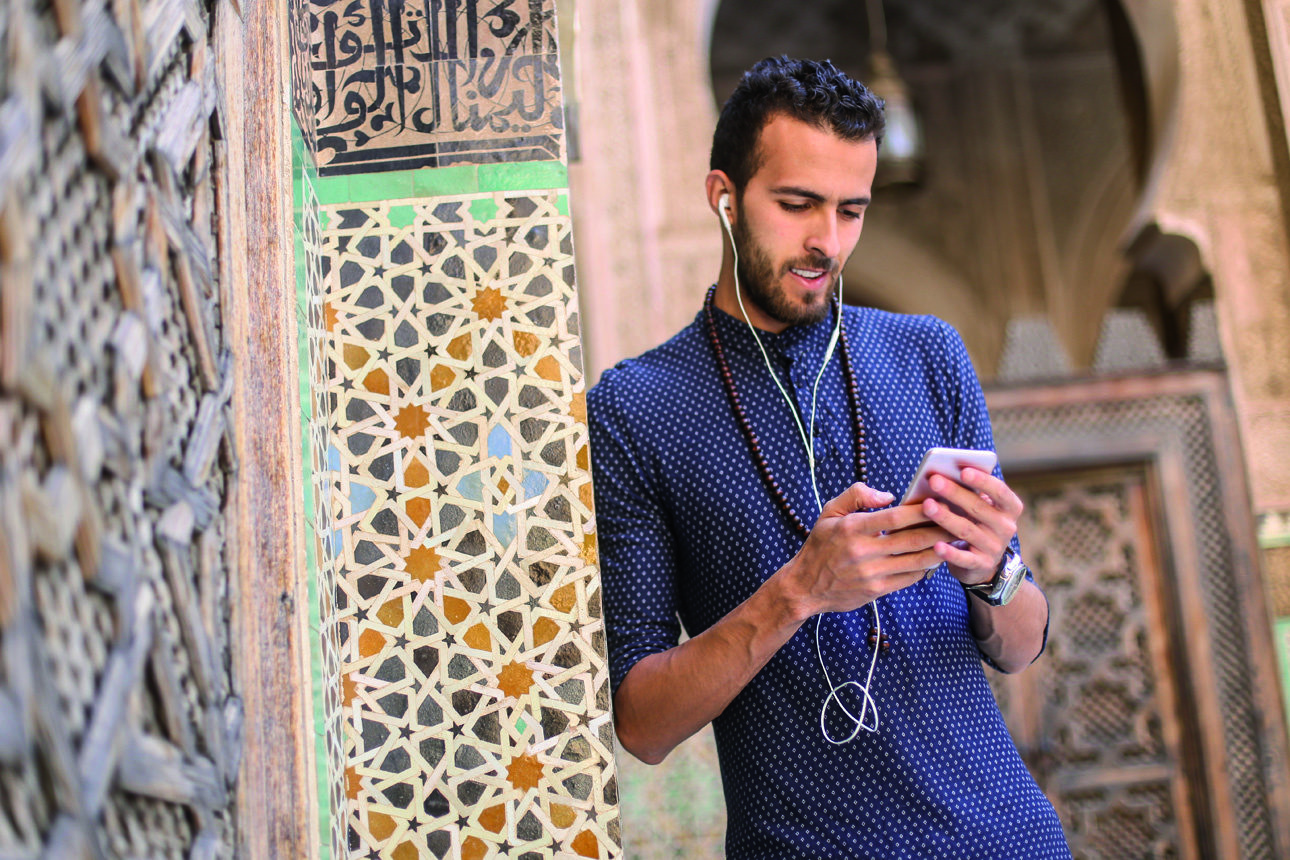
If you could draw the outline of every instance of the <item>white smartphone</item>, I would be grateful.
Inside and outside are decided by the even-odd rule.
[[[928,481],[932,475],[939,474],[949,479],[961,483],[962,470],[967,467],[975,468],[988,473],[992,472],[998,462],[996,452],[979,450],[933,447],[926,452],[914,477],[901,500],[901,505],[920,502],[933,494]]]

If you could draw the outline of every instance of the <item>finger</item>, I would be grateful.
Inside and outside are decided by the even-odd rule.
[[[923,577],[923,570],[919,569],[912,571],[903,571],[891,574],[886,580],[885,585],[889,587],[888,593],[901,590],[920,581]]]
[[[955,536],[945,529],[936,525],[931,525],[890,532],[880,538],[877,547],[884,555],[905,555],[929,549],[939,542],[954,540]]]
[[[953,506],[970,519],[987,525],[997,533],[1006,533],[1010,536],[1015,529],[1015,519],[973,489],[949,480],[941,476],[934,476],[930,483],[936,496]]]
[[[935,545],[932,550],[938,558],[957,568],[975,571],[993,571],[995,565],[987,558],[970,548],[959,548],[950,543],[940,542]]]
[[[1012,534],[1005,536],[991,527],[954,512],[949,505],[934,499],[927,499],[923,504],[924,509],[935,523],[955,537],[967,542],[972,547],[982,551],[988,555],[997,557],[1002,551],[1003,544]]]
[[[939,566],[942,561],[934,546],[945,541],[940,541],[924,549],[890,556],[876,563],[874,569],[884,578],[909,578],[911,582],[922,579],[927,568]]]
[[[828,516],[843,516],[860,511],[884,507],[894,500],[892,494],[871,488],[859,481],[851,485],[839,495],[825,503],[821,511],[821,518]]]
[[[872,534],[883,532],[892,532],[931,522],[930,518],[924,511],[920,503],[886,508],[880,510],[851,514],[851,521],[855,523],[861,532]]]
[[[962,471],[963,483],[972,489],[989,497],[995,506],[1015,519],[1022,513],[1024,506],[1019,496],[1003,481],[992,474],[979,469],[967,468]]]
[[[868,581],[865,587],[839,597],[838,603],[842,609],[854,609],[867,604],[873,600],[912,585],[922,578],[922,570],[908,570],[903,568],[894,569]],[[934,553],[928,552],[935,559]],[[938,560],[933,563],[939,564]]]

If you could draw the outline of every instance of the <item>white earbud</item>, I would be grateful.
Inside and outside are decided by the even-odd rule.
[[[730,229],[730,224],[728,212],[729,210],[729,192],[724,192],[719,200],[718,205],[719,215],[728,230]]]

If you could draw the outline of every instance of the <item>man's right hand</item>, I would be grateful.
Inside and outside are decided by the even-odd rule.
[[[944,529],[932,523],[919,504],[887,507],[893,500],[893,495],[856,483],[825,505],[803,548],[777,575],[802,620],[819,613],[850,611],[920,580],[925,570],[941,563],[933,548],[937,542],[954,540]]]

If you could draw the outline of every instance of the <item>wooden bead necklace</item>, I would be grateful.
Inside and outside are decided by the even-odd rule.
[[[717,330],[713,306],[716,287],[714,283],[707,293],[704,304],[709,339],[719,367],[725,392],[766,487],[803,539],[809,536],[810,530],[793,508],[772,472],[740,399]],[[866,478],[866,461],[867,447],[859,404],[858,387],[851,362],[846,326],[840,326],[840,339],[843,376],[846,382],[849,406],[855,418],[858,481],[864,482]]]

